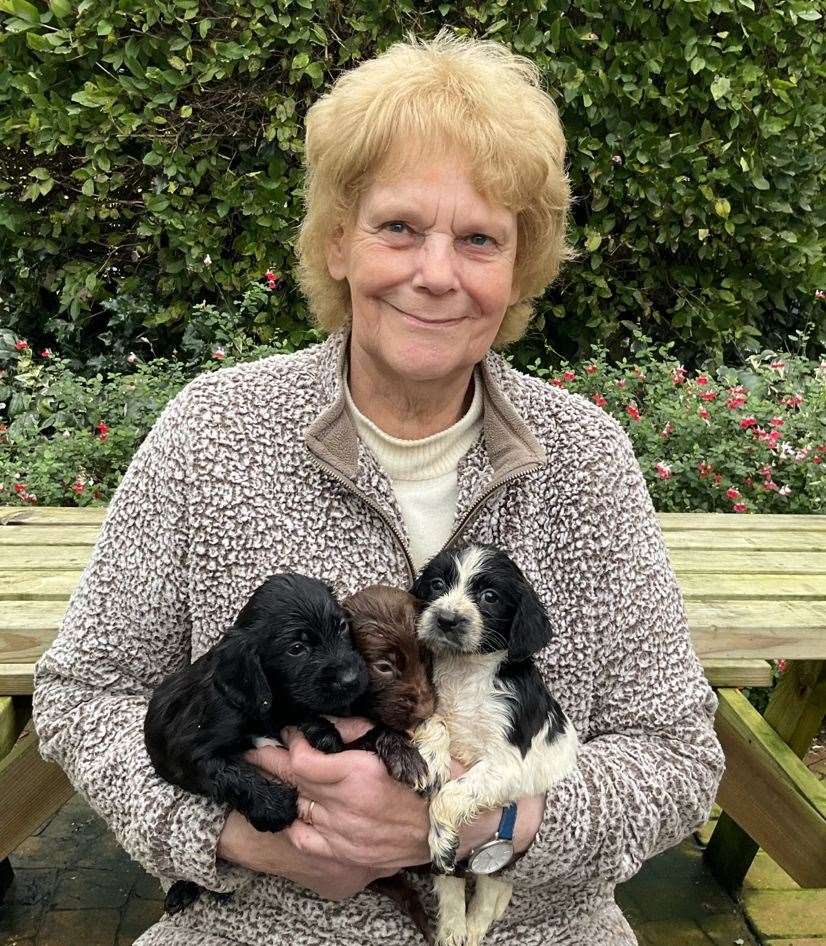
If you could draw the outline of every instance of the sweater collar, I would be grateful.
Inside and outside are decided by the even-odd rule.
[[[349,328],[331,334],[320,347],[320,372],[319,383],[322,408],[305,433],[305,443],[312,453],[351,482],[355,482],[358,474],[358,433],[348,410],[341,380],[344,376],[349,346]],[[505,366],[502,357],[490,350],[479,364],[483,401],[483,434],[484,444],[496,482],[546,462],[545,450],[505,394],[500,381]]]

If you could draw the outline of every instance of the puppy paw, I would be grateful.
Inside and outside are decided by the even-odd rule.
[[[188,881],[177,881],[168,889],[164,902],[164,908],[166,913],[171,916],[180,912],[196,901],[202,892],[202,888],[198,884]]]
[[[376,752],[392,777],[397,781],[417,790],[419,785],[426,784],[428,777],[427,766],[419,751],[408,741],[407,737],[392,731],[386,731],[380,735],[376,742]]]
[[[263,794],[254,800],[247,810],[243,812],[254,828],[259,831],[279,832],[294,822],[298,816],[297,789],[285,787],[280,788],[277,794]]]
[[[431,857],[432,870],[438,874],[452,874],[455,868],[456,856],[459,844],[458,834],[446,825],[438,822],[431,823],[428,840]]]
[[[434,888],[436,892],[438,901],[438,920],[436,934],[436,946],[466,946],[467,933],[465,897],[465,885],[463,879],[452,877],[436,877],[434,881]]]
[[[333,754],[343,751],[345,744],[337,730],[332,724],[325,720],[305,724],[300,726],[302,733],[313,748],[327,754]]]

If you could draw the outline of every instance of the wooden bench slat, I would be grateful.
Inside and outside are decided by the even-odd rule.
[[[40,572],[79,571],[85,567],[91,556],[91,548],[83,546],[56,546],[22,547],[5,546],[0,548],[0,571],[29,572],[33,571]]]
[[[24,524],[41,525],[100,525],[105,517],[108,506],[72,507],[22,507],[0,506],[0,525],[11,525],[15,526]]]
[[[709,555],[727,551],[779,551],[792,550],[802,552],[826,552],[826,533],[812,530],[789,530],[784,527],[782,530],[750,532],[730,529],[722,530],[676,529],[664,533],[668,548],[676,550],[704,549]]]
[[[91,548],[95,543],[100,532],[100,525],[87,524],[75,526],[52,526],[24,525],[0,528],[0,547],[28,547],[51,546],[85,546]]]
[[[721,574],[709,571],[705,573],[677,573],[678,582],[685,598],[698,601],[709,600],[755,601],[785,599],[820,600],[826,608],[826,579],[821,576],[782,574]],[[3,579],[0,571],[0,585]]]
[[[771,664],[761,659],[732,659],[706,658],[701,660],[705,676],[712,687],[768,687],[772,685],[773,676]]]
[[[826,787],[817,780],[739,691],[725,688],[718,691],[720,701],[716,721],[716,729],[726,755],[727,767],[716,800],[780,866],[802,886],[826,888]]]
[[[683,529],[753,531],[776,532],[780,521],[783,529],[826,532],[826,515],[786,514],[747,514],[725,513],[658,513],[657,517],[664,532]]]
[[[745,550],[716,552],[712,549],[682,549],[669,547],[669,557],[677,577],[690,574],[703,574],[714,571],[736,575],[786,574],[799,575],[826,575],[826,552],[809,552],[791,551],[773,552]]]
[[[20,601],[62,601],[65,607],[81,576],[82,570],[78,569],[74,571],[52,572],[48,571],[40,572],[17,572],[9,570],[0,570],[0,613],[5,606],[3,602],[15,600]]]

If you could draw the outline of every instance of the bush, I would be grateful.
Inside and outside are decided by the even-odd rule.
[[[637,332],[630,356],[612,363],[603,347],[579,365],[564,363],[555,371],[536,361],[528,367],[532,374],[594,400],[621,421],[629,435],[659,511],[710,511],[826,513],[826,360],[812,363],[801,354],[808,340],[802,333],[792,339],[796,352],[763,351],[738,368],[710,363],[691,375],[673,358],[671,342],[659,345]],[[27,341],[0,330],[0,503],[70,505],[108,501],[137,447],[168,400],[191,378],[203,370],[296,349],[296,338],[284,332],[269,346],[256,345],[223,313],[208,306],[199,311],[199,324],[214,326],[214,337],[191,338],[188,353],[175,360],[160,358],[145,362],[134,353],[126,354],[117,370],[86,377],[76,375],[71,362],[49,351],[33,352]]]
[[[308,106],[340,71],[385,48],[408,30],[431,37],[444,23],[479,37],[492,37],[537,61],[560,108],[568,137],[575,205],[571,237],[583,254],[539,305],[539,330],[514,349],[518,362],[531,362],[551,338],[560,353],[575,358],[600,341],[618,355],[618,340],[640,325],[656,340],[679,339],[681,358],[695,360],[705,350],[778,348],[788,331],[813,321],[812,352],[826,341],[826,317],[814,294],[824,284],[822,240],[825,163],[822,0],[756,5],[750,0],[626,0],[622,3],[482,0],[478,5],[351,2],[219,0],[205,7],[192,0],[82,0],[0,0],[0,150],[5,168],[0,181],[0,322],[39,345],[56,345],[75,359],[104,351],[107,337],[119,333],[127,350],[142,336],[158,354],[170,354],[203,301],[226,308],[270,268],[281,277],[278,290],[260,299],[249,329],[264,342],[275,324],[307,329],[307,312],[293,280],[293,239],[301,213],[303,117]],[[120,298],[142,299],[123,316]]]

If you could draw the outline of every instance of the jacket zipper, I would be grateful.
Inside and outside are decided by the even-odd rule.
[[[316,456],[312,451],[308,451],[313,459],[314,463],[322,470],[327,473],[353,493],[359,497],[376,512],[389,528],[395,538],[398,545],[404,555],[411,585],[415,579],[415,570],[412,560],[405,544],[404,539],[391,520],[384,512],[378,503],[356,488],[354,484]]]
[[[312,451],[308,451],[317,467],[333,477],[337,481],[346,487],[370,506],[388,526],[404,556],[411,584],[415,579],[415,568],[402,536],[391,520],[377,503],[364,493],[356,488],[354,484],[316,456]],[[491,496],[505,486],[539,469],[540,463],[519,471],[506,477],[484,493],[465,514],[459,525],[436,554],[440,554],[457,540],[472,518]]]

